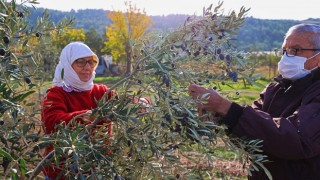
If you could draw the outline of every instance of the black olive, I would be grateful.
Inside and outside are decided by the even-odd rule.
[[[224,55],[223,54],[219,54],[219,58],[222,60],[224,60]]]
[[[108,115],[108,117],[111,121],[114,117],[114,114],[112,113]]]
[[[197,51],[192,55],[197,56],[201,53],[198,51]]]
[[[3,41],[5,44],[9,44],[10,40],[11,39],[7,36],[5,36],[3,37]]]
[[[30,84],[31,83],[31,79],[29,77],[25,77],[24,79],[27,84]]]
[[[6,52],[5,49],[1,48],[0,51],[0,56],[4,56]]]
[[[163,117],[169,122],[171,122],[171,115],[169,114],[167,114]]]
[[[41,37],[42,33],[38,32],[36,33],[36,37]]]
[[[24,18],[24,13],[22,12],[18,12],[17,16],[21,18]]]
[[[130,140],[129,141],[128,139],[127,144],[129,147],[132,145],[132,141]]]
[[[180,132],[181,131],[181,127],[178,123],[177,125],[176,123],[175,132]]]
[[[216,53],[219,54],[220,54],[222,50],[219,48],[217,50],[216,48]]]

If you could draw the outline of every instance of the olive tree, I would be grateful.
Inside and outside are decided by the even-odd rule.
[[[191,16],[177,29],[167,34],[149,34],[132,43],[133,47],[132,56],[135,60],[134,68],[131,73],[110,87],[110,91],[116,89],[117,96],[107,101],[103,98],[97,101],[98,107],[92,110],[95,120],[89,124],[80,124],[76,122],[77,117],[73,118],[70,123],[57,125],[57,131],[46,137],[38,128],[40,106],[30,98],[41,90],[41,60],[34,52],[33,46],[28,46],[30,37],[38,37],[37,32],[47,33],[45,28],[40,30],[33,28],[28,29],[28,33],[24,33],[20,30],[26,27],[21,20],[21,13],[15,13],[24,6],[16,6],[14,1],[9,4],[5,4],[0,0],[1,4],[7,10],[0,14],[2,19],[0,32],[3,39],[1,46],[1,79],[0,90],[2,98],[1,102],[2,122],[10,121],[12,125],[2,129],[0,134],[1,142],[0,155],[3,159],[4,176],[17,179],[23,177],[32,179],[41,175],[41,169],[49,163],[62,164],[64,175],[71,179],[138,179],[209,178],[213,176],[212,169],[191,168],[182,163],[180,159],[185,158],[195,163],[212,162],[218,157],[216,152],[219,143],[223,142],[223,146],[238,154],[239,161],[247,168],[248,172],[264,168],[263,163],[267,159],[262,155],[260,141],[236,138],[228,135],[225,127],[219,123],[215,114],[203,112],[199,114],[196,103],[200,101],[206,102],[206,95],[195,101],[188,96],[187,88],[190,83],[199,83],[208,87],[214,88],[230,98],[234,96],[224,92],[220,85],[230,82],[236,82],[240,79],[246,79],[251,82],[247,73],[251,69],[246,62],[246,54],[238,51],[232,44],[232,40],[240,26],[244,22],[247,9],[241,8],[239,12],[232,11],[225,16],[221,10],[222,3],[204,9],[202,16]],[[113,122],[114,134],[109,135],[105,126],[97,126],[104,118]],[[40,150],[50,145],[54,146],[53,151],[45,156],[41,156]],[[59,29],[68,24],[62,22],[61,26],[45,25],[49,29]],[[139,102],[142,97],[149,99],[151,103]],[[13,39],[18,33],[20,37],[13,41],[7,42],[6,38]],[[41,23],[48,21],[39,21],[37,28],[42,28]],[[194,152],[198,156],[190,156]]]
[[[0,158],[1,165],[0,174],[1,177],[10,177],[13,179],[19,179],[30,176],[28,175],[42,158],[39,152],[41,148],[41,141],[39,141],[43,135],[41,128],[40,118],[39,114],[40,110],[40,102],[43,91],[45,76],[46,72],[44,68],[45,61],[40,51],[48,47],[51,33],[60,31],[66,27],[69,27],[72,22],[71,20],[63,20],[56,24],[52,23],[49,19],[48,13],[44,12],[42,16],[38,18],[37,23],[33,25],[28,22],[28,16],[30,13],[30,6],[38,2],[35,0],[29,0],[23,1],[19,4],[15,1],[7,2],[9,1],[0,0],[0,98]],[[47,52],[53,52],[49,48]]]

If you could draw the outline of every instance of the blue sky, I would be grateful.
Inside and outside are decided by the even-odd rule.
[[[289,0],[263,0],[265,1],[257,0],[225,0],[223,6],[226,15],[231,10],[238,12],[241,7],[251,8],[247,15],[248,16],[252,16],[256,18],[267,19],[286,19],[303,20],[309,18],[320,18],[320,0],[305,0],[301,1]],[[145,8],[148,15],[156,15],[179,14],[192,14],[201,15],[203,7],[207,7],[211,4],[216,5],[219,0],[131,0],[132,4],[136,4],[140,8]],[[37,0],[41,4],[37,7],[41,7],[66,11],[82,9],[95,9],[118,10],[124,10],[124,0]]]

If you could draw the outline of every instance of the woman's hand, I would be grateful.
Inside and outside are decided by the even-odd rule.
[[[151,105],[151,101],[148,99],[144,97],[140,97],[140,98],[135,97],[133,100],[133,102],[138,104],[139,106],[139,108],[142,108],[137,112],[140,113],[148,113],[149,111],[149,109]]]
[[[199,101],[198,106],[200,112],[207,111],[211,112],[215,112],[223,116],[224,115],[226,115],[231,105],[231,102],[227,99],[222,96],[216,91],[210,88],[206,88],[198,85],[196,84],[191,84],[188,88],[189,95],[193,98],[196,99],[201,100],[199,99],[204,98],[205,102],[201,101]]]

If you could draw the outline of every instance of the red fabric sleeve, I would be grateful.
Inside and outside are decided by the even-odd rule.
[[[42,110],[42,120],[44,124],[45,130],[46,133],[50,133],[53,132],[55,125],[59,124],[62,122],[69,123],[69,122],[74,116],[85,113],[85,112],[89,110],[84,110],[76,111],[68,113],[68,110],[67,103],[63,102],[65,101],[64,97],[60,94],[55,92],[56,91],[49,91],[43,101],[42,104],[43,109]]]

